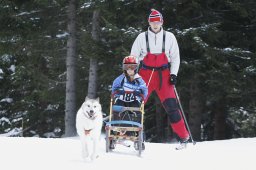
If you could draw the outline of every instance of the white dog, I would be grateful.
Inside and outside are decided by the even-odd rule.
[[[82,157],[85,159],[91,158],[91,160],[93,160],[98,157],[98,152],[99,144],[101,133],[102,125],[103,121],[102,110],[101,104],[99,102],[99,98],[95,99],[89,99],[87,96],[84,102],[80,108],[77,113],[76,120],[76,126],[77,132],[80,137],[82,146]],[[92,140],[92,152],[90,155],[90,149],[89,147]]]

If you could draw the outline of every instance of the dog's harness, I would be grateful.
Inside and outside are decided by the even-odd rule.
[[[89,135],[92,129],[88,129],[90,130],[84,130],[85,134],[85,135]]]
[[[96,115],[92,117],[89,117],[88,115],[83,112],[84,116],[89,119],[92,120],[96,120],[94,119],[98,116]],[[89,135],[91,131],[93,128],[91,129],[85,129],[84,131],[85,135]]]

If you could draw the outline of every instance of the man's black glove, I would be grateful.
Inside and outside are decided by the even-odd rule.
[[[171,74],[170,77],[170,84],[172,85],[176,85],[177,81],[177,76],[173,74]]]

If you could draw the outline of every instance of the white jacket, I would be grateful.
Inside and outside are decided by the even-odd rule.
[[[166,31],[165,48],[165,52],[168,59],[168,63],[169,61],[171,65],[171,74],[173,74],[177,75],[179,69],[180,61],[180,57],[178,44],[176,39],[173,33]],[[136,57],[138,63],[139,62],[146,56],[147,52],[145,34],[145,32],[139,34],[133,44],[130,55],[132,55]],[[163,35],[163,30],[161,27],[161,31],[159,33],[155,33],[148,29],[149,44],[150,52],[153,54],[158,54],[162,53]]]

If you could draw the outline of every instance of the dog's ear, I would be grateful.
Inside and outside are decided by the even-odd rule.
[[[96,101],[100,102],[99,96],[98,98],[97,96]]]
[[[85,101],[89,100],[89,98],[90,97],[86,96]]]

